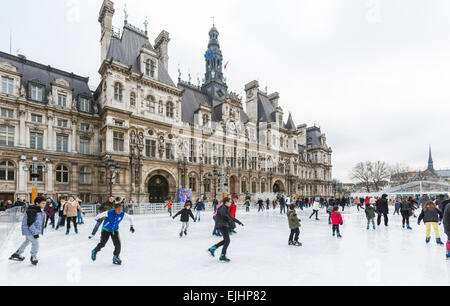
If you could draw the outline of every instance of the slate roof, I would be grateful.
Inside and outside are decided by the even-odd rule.
[[[92,99],[92,93],[88,85],[89,79],[88,77],[83,77],[48,66],[41,64],[22,58],[5,53],[0,52],[0,62],[7,62],[16,67],[19,73],[22,75],[21,80],[21,86],[22,84],[27,91],[29,81],[37,80],[46,87],[44,98],[46,100],[48,95],[51,91],[51,85],[56,79],[61,78],[67,81],[73,89],[73,97],[77,98],[79,94]]]
[[[194,124],[194,116],[195,112],[199,109],[201,103],[206,102],[210,105],[210,100],[208,96],[200,91],[182,83],[179,83],[179,87],[184,90],[182,100],[182,120],[189,123]]]
[[[276,111],[272,104],[266,95],[262,94],[263,93],[258,93],[258,122],[265,122],[267,123],[276,122]]]
[[[292,114],[290,112],[288,120],[286,124],[283,126],[287,129],[293,131],[297,130],[296,126],[292,118]]]
[[[307,131],[307,146],[319,146],[321,145],[320,140],[320,138],[322,134],[320,129],[321,128],[313,126],[315,127],[308,128]]]
[[[146,35],[130,25],[125,25],[120,39],[115,36],[112,37],[109,49],[107,54],[107,58],[112,58],[116,61],[132,67],[133,71],[137,73],[143,73],[141,70],[141,66],[139,62],[139,55],[143,46],[145,46],[151,50],[154,50]],[[176,87],[168,72],[165,68],[163,63],[160,59],[158,62],[158,81],[167,85],[174,87]]]

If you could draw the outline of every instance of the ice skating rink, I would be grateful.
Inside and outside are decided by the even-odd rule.
[[[99,232],[93,240],[87,239],[94,224],[93,219],[87,219],[85,225],[80,226],[78,235],[65,236],[65,229],[55,231],[49,228],[41,240],[38,267],[31,266],[29,259],[29,249],[25,252],[26,261],[22,263],[12,262],[7,259],[18,247],[22,241],[19,227],[0,251],[0,285],[176,285],[193,286],[216,285],[428,285],[450,285],[450,261],[445,260],[445,246],[438,246],[433,239],[429,245],[425,245],[425,225],[417,226],[417,218],[412,218],[412,231],[401,229],[401,216],[390,216],[390,228],[382,226],[375,231],[367,231],[365,214],[353,208],[345,211],[343,215],[345,224],[342,228],[343,239],[332,238],[325,210],[321,210],[321,221],[309,220],[310,209],[300,213],[302,224],[300,240],[304,247],[291,247],[287,245],[289,232],[286,216],[280,215],[278,210],[258,214],[254,208],[249,214],[239,210],[237,217],[245,224],[244,228],[238,227],[238,234],[231,237],[232,241],[228,253],[231,263],[219,263],[218,258],[209,257],[207,249],[219,240],[212,237],[213,220],[209,212],[204,214],[200,223],[191,222],[188,238],[179,239],[180,222],[172,220],[168,215],[134,216],[136,232],[133,236],[129,231],[129,224],[125,221],[121,224],[122,254],[123,266],[112,266],[112,240],[99,254],[95,263],[90,260],[90,253],[99,240]],[[441,235],[447,240],[441,225]]]

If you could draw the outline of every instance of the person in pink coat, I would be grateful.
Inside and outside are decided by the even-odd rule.
[[[339,207],[337,206],[333,208],[333,211],[331,215],[332,226],[333,232],[333,236],[337,235],[338,238],[342,238],[340,231],[340,226],[343,225],[343,219],[341,214],[339,211]]]

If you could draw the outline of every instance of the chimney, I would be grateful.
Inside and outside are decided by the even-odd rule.
[[[112,21],[115,10],[114,9],[114,3],[109,0],[104,0],[101,8],[99,14],[99,18],[98,20],[101,25],[101,37],[100,41],[101,45],[101,64],[105,60],[109,49],[112,37]]]
[[[274,108],[278,108],[279,104],[279,99],[280,97],[278,92],[275,92],[268,96],[268,98],[273,106]]]
[[[162,61],[166,70],[168,71],[169,58],[168,51],[168,45],[170,41],[169,33],[167,31],[163,30],[158,36],[155,40],[155,50],[159,53],[159,57]]]

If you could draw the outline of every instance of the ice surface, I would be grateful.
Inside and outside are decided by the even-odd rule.
[[[300,240],[304,246],[299,248],[287,246],[289,231],[286,217],[273,210],[258,214],[254,208],[249,214],[239,210],[237,217],[245,224],[244,228],[238,227],[238,234],[231,237],[232,241],[228,254],[233,262],[227,264],[218,262],[218,258],[211,258],[206,250],[219,240],[211,236],[213,224],[211,213],[204,214],[201,223],[191,223],[188,238],[179,239],[180,224],[179,220],[174,221],[166,215],[148,216],[134,216],[136,233],[131,235],[126,220],[121,224],[122,254],[123,266],[112,266],[112,240],[99,255],[95,264],[90,259],[90,253],[99,241],[99,232],[93,240],[87,240],[95,222],[88,218],[86,224],[79,227],[80,235],[65,236],[65,230],[56,231],[49,229],[41,240],[38,267],[32,267],[29,261],[29,249],[25,252],[26,261],[22,263],[7,261],[8,257],[17,249],[23,239],[18,226],[0,252],[0,285],[187,285],[191,286],[216,285],[450,285],[450,261],[445,260],[445,247],[436,245],[434,238],[429,245],[425,245],[425,225],[417,226],[417,219],[412,218],[413,231],[401,229],[401,216],[390,216],[390,226],[367,231],[365,214],[352,209],[344,212],[343,240],[333,238],[327,220],[327,214],[322,209],[319,221],[308,219],[309,210],[300,213],[302,224]],[[442,238],[447,238],[440,227]]]

